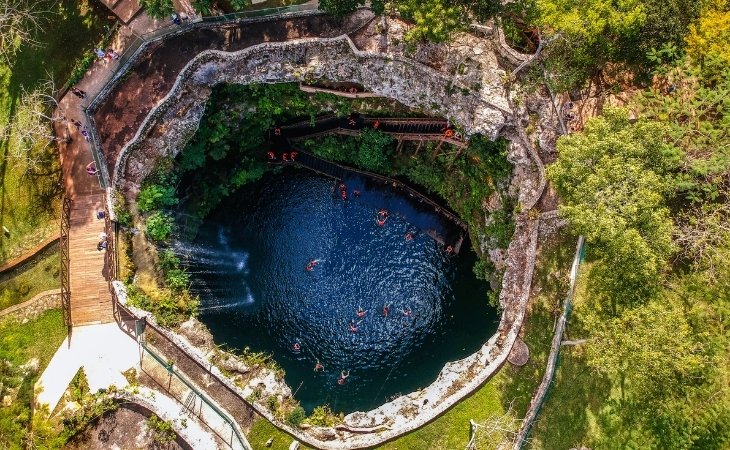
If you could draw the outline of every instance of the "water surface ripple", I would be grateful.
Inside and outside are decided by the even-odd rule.
[[[290,169],[244,187],[229,198],[207,219],[195,241],[176,245],[192,275],[192,290],[201,297],[201,320],[208,325],[218,343],[272,353],[286,371],[286,380],[306,410],[327,402],[336,411],[370,410],[398,393],[408,393],[431,383],[445,363],[475,352],[494,332],[498,316],[486,301],[487,285],[475,279],[471,268],[476,258],[466,240],[459,256],[448,257],[435,241],[399,218],[394,210],[383,228],[375,223],[377,208],[351,197],[345,204],[333,191],[334,181],[304,171]],[[336,383],[343,369],[351,373],[344,386]],[[326,367],[322,373],[313,371],[317,359]],[[310,259],[319,261],[312,271],[304,270]],[[415,238],[409,242],[404,237],[408,230],[415,232]],[[382,195],[393,205],[392,193],[383,191]],[[367,312],[362,318],[356,314],[360,307]],[[292,347],[296,341],[302,347],[297,353]],[[385,305],[390,309],[386,318],[382,312]],[[370,203],[378,197],[369,191]],[[354,321],[357,332],[349,330]]]

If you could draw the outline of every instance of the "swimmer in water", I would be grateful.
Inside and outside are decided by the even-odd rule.
[[[410,307],[405,307],[402,311],[404,316],[409,317],[412,315],[412,311]]]
[[[312,271],[314,268],[318,263],[318,261],[316,260],[312,260],[306,265],[305,270],[308,271]]]
[[[445,253],[448,255],[452,255],[453,253],[453,247],[450,245],[448,245],[445,250]]]
[[[389,312],[389,307],[386,303],[383,308],[383,316],[386,317],[388,316]]]
[[[292,349],[297,352],[301,350],[301,344],[299,342],[296,342],[292,345]]]
[[[354,191],[353,189],[353,194],[355,197],[359,197],[360,195],[360,191],[356,189]]]
[[[322,365],[318,359],[317,358],[316,363],[314,369],[315,372],[320,372],[324,370],[324,366]]]
[[[366,314],[366,311],[361,308],[363,307],[359,307],[357,311],[357,315],[359,318],[363,318]]]
[[[354,320],[352,320],[349,326],[349,328],[350,332],[354,333],[358,331],[358,329]]]
[[[344,385],[345,383],[345,381],[350,375],[349,369],[348,371],[341,371],[341,373],[340,377],[337,382],[338,382],[339,385]]]
[[[414,237],[413,233],[409,231],[409,232],[406,233],[405,238],[406,241],[411,241],[415,238]]]

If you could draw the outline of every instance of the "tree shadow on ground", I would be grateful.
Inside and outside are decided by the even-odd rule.
[[[112,22],[108,20],[108,11],[100,3],[86,0],[44,0],[36,7],[47,12],[42,15],[42,28],[33,36],[38,45],[23,45],[16,54],[10,67],[0,63],[0,125],[12,124],[24,90],[32,90],[45,80],[52,78],[59,88],[72,72],[78,58],[93,47],[110,28]],[[54,146],[43,149],[41,169],[35,173],[27,173],[24,162],[11,156],[8,141],[4,139],[0,144],[0,224],[8,227],[12,233],[0,239],[0,262],[18,253],[30,236],[38,233],[40,228],[47,228],[57,218],[56,203],[62,190],[59,185],[60,171],[58,156]]]

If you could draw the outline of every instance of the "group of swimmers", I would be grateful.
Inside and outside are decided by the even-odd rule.
[[[358,326],[366,316],[367,312],[362,307],[358,307],[358,309],[356,312],[357,318],[361,319],[356,322],[355,319],[352,319],[349,324],[349,331],[352,333],[356,333],[358,330]],[[402,307],[401,311],[404,317],[412,317],[412,311],[410,307],[407,306],[403,308]],[[383,318],[387,318],[390,313],[390,308],[389,304],[385,304],[382,310],[382,314]]]
[[[353,318],[350,322],[349,326],[349,330],[352,334],[357,332],[359,323],[366,317],[367,311],[360,307],[357,308],[356,315],[360,319],[357,323]],[[337,382],[340,385],[344,385],[346,380],[350,374],[350,370],[344,371],[343,369]],[[293,353],[297,354],[301,352],[302,348],[302,344],[297,340],[292,345],[291,349]],[[400,310],[404,317],[412,317],[412,310],[408,305]],[[314,368],[314,372],[323,372],[325,368],[318,358],[316,361]],[[382,311],[383,318],[387,318],[390,313],[390,308],[389,304],[384,304]]]
[[[342,370],[340,376],[336,382],[340,385],[344,385],[346,380],[350,375],[350,370]],[[324,372],[325,368],[323,364],[321,363],[319,359],[317,359],[314,368],[314,372]],[[292,349],[294,353],[298,353],[302,350],[301,342],[297,341],[292,345]]]
[[[294,162],[299,152],[293,151],[289,153],[285,152],[281,154],[281,161],[284,162]],[[277,161],[277,157],[274,151],[273,150],[268,152],[267,153],[267,157],[269,161]]]

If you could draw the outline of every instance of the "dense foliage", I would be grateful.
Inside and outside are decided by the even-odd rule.
[[[559,139],[559,159],[547,172],[563,201],[561,208],[573,230],[588,237],[590,265],[585,305],[581,311],[589,341],[586,347],[586,364],[610,381],[617,394],[609,396],[599,418],[610,435],[590,434],[585,443],[607,448],[620,441],[638,448],[719,449],[730,445],[730,396],[726,388],[730,341],[730,267],[725,263],[730,255],[730,154],[729,112],[730,73],[724,60],[730,47],[730,35],[724,31],[728,4],[708,1],[699,19],[689,27],[685,57],[680,50],[658,54],[652,86],[637,96],[635,108],[641,116],[636,122],[629,121],[627,111],[609,109],[587,123],[583,132]],[[642,12],[652,2],[641,2]]]
[[[174,6],[172,0],[140,0],[140,5],[144,8],[146,12],[150,17],[158,19],[169,18],[169,16],[175,12]]]

